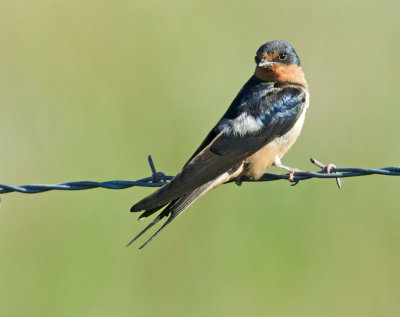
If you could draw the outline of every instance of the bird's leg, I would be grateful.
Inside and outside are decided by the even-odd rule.
[[[273,165],[278,168],[281,168],[287,170],[289,173],[288,178],[289,182],[297,184],[299,182],[294,180],[294,173],[296,172],[300,172],[300,170],[296,168],[292,168],[284,165],[282,164],[280,159],[279,156],[276,156],[275,161],[274,159]]]

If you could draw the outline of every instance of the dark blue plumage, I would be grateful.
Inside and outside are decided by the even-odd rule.
[[[254,76],[252,76],[239,92],[226,112],[220,120],[221,123],[225,119],[235,119],[245,112],[246,112],[255,117],[261,118],[264,123],[268,123],[268,121],[276,115],[282,117],[296,115],[301,107],[305,100],[305,92],[295,86],[274,93],[274,83],[270,82],[266,82]]]

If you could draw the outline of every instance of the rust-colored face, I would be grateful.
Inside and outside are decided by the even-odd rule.
[[[263,59],[265,60],[272,61],[270,62],[274,61],[275,58],[278,57],[279,54],[276,52],[275,52],[271,54],[265,53],[264,52],[261,56],[262,61]]]
[[[266,43],[259,48],[256,54],[255,59],[256,62],[259,67],[269,67],[276,64],[287,65],[296,64],[294,65],[300,66],[300,61],[295,51],[292,46],[288,43],[284,41],[272,41]]]

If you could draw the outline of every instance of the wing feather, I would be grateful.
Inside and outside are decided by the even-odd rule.
[[[267,88],[261,83],[258,87],[253,85],[247,89],[242,89],[224,116],[216,126],[209,134],[206,139],[181,171],[172,181],[140,201],[131,208],[132,212],[157,208],[183,196],[219,176],[234,166],[239,164],[249,156],[276,138],[288,132],[293,126],[303,111],[306,95],[305,91],[299,87],[293,87]],[[242,93],[244,98],[239,98]]]

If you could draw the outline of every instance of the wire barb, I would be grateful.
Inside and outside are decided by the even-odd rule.
[[[151,155],[148,156],[148,160],[152,173],[152,181],[153,183],[164,182],[164,183],[166,182],[165,178],[165,174],[162,172],[157,172],[153,161]]]
[[[332,170],[337,168],[336,165],[331,163],[327,165],[325,165],[317,160],[313,158],[310,158],[310,161],[315,165],[321,168],[323,172],[327,174],[331,174]],[[341,181],[339,177],[336,177],[336,182],[339,189],[341,189]]]
[[[144,178],[134,181],[118,180],[102,182],[86,181],[77,181],[51,185],[52,184],[36,184],[16,186],[0,184],[0,194],[15,192],[29,194],[34,194],[54,190],[58,190],[69,191],[91,189],[95,188],[116,189],[123,189],[133,187],[160,187],[165,185],[169,180],[173,179],[173,176],[168,176],[161,172],[156,171],[152,158],[149,155],[148,159],[152,172],[152,176]],[[293,179],[296,184],[300,181],[315,178],[336,178],[340,189],[340,178],[364,176],[375,174],[389,176],[400,176],[400,167],[387,167],[375,169],[352,167],[337,167],[332,164],[326,165],[312,158],[311,162],[323,170],[316,172],[295,171]],[[244,182],[258,182],[282,180],[288,180],[288,174],[281,174],[265,173],[260,179],[256,180],[252,177],[242,176],[238,179],[234,179],[230,181],[240,184]]]

